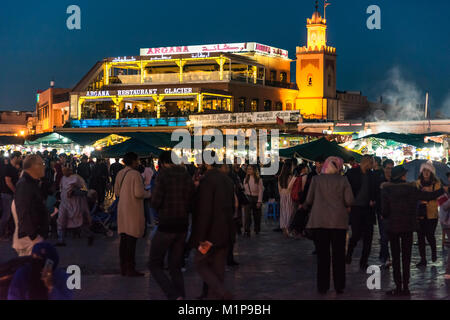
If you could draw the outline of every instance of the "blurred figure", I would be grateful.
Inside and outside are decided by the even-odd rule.
[[[119,171],[120,171],[124,168],[123,164],[120,163],[120,159],[118,158],[116,158],[114,163],[110,166],[110,173],[112,185],[114,186],[115,184],[116,177]]]
[[[247,174],[244,180],[244,191],[248,198],[249,203],[246,205],[245,210],[244,222],[245,228],[245,235],[249,238],[251,234],[252,216],[253,220],[254,230],[255,234],[259,234],[260,230],[261,220],[262,212],[261,214],[261,209],[264,187],[258,171],[257,167],[253,165],[249,165],[247,168]]]
[[[419,200],[429,201],[437,198],[444,193],[443,189],[437,190],[433,192],[427,192],[419,190],[415,183],[406,183],[406,176],[407,170],[401,165],[392,168],[391,182],[382,184],[382,217],[387,220],[387,230],[389,238],[392,257],[393,275],[396,288],[385,293],[396,296],[401,295],[410,296],[409,286],[410,272],[411,254],[413,239],[413,233],[417,228],[417,204]]]
[[[118,233],[120,236],[120,247],[119,251],[121,272],[122,276],[136,277],[140,276],[144,276],[144,274],[136,271],[135,266],[135,251],[138,238],[143,237],[145,228],[144,206],[143,201],[151,196],[151,192],[145,190],[141,175],[137,169],[139,165],[138,154],[129,151],[123,158],[126,167],[120,171],[117,175],[114,189],[115,195],[119,199],[118,204],[118,215],[117,219],[118,227]]]
[[[381,214],[381,185],[386,182],[391,182],[391,177],[392,169],[394,166],[394,162],[390,159],[386,159],[383,163],[383,170],[379,173],[375,175],[377,180],[376,185],[376,207],[375,205],[377,215],[379,231],[380,239],[380,250],[379,259],[382,264],[382,267],[386,268],[390,266],[389,257],[390,257],[389,250],[389,240],[387,232],[387,222]]]
[[[289,158],[284,164],[280,175],[278,179],[278,186],[280,197],[280,226],[285,236],[289,236],[289,228],[294,210],[294,206],[291,195],[291,190],[294,183],[296,179],[292,173],[293,166],[292,162]]]
[[[103,206],[105,198],[106,188],[107,184],[109,180],[109,174],[107,165],[105,159],[97,159],[97,163],[94,165],[91,176],[89,188],[97,191],[99,206]]]
[[[346,263],[350,264],[352,260],[352,254],[361,237],[363,241],[363,248],[360,260],[360,269],[366,271],[371,250],[373,235],[373,226],[376,221],[374,206],[376,198],[376,182],[375,177],[372,171],[373,163],[373,158],[368,155],[364,155],[361,160],[360,166],[349,170],[346,176],[352,188],[354,199],[350,214],[351,236],[348,246],[346,259]]]
[[[43,193],[39,185],[40,179],[44,176],[45,170],[42,158],[36,155],[28,155],[23,162],[23,173],[16,186],[16,191],[12,208],[16,227],[13,239],[13,247],[17,252],[19,256],[30,255],[33,245],[44,240],[48,235],[48,229],[49,219],[44,199]]]
[[[330,264],[332,264],[334,287],[337,293],[342,293],[345,288],[345,253],[346,235],[349,219],[348,215],[349,209],[354,200],[352,190],[347,178],[341,175],[341,171],[343,167],[343,159],[335,157],[329,157],[325,162],[320,175],[315,176],[312,180],[305,203],[306,207],[311,209],[310,217],[306,228],[312,229],[317,253],[317,287],[320,294],[324,294],[330,289]]]
[[[183,166],[175,165],[172,160],[172,152],[166,151],[160,154],[158,166],[159,168],[158,176],[152,194],[151,205],[158,213],[159,222],[157,231],[151,243],[149,262],[149,268],[152,275],[169,300],[181,300],[185,298],[185,292],[183,275],[181,269],[183,264],[185,245],[189,223],[189,214],[192,210],[192,203],[195,189],[193,181]],[[164,259],[168,253],[168,258],[170,278],[164,273]]]
[[[432,262],[436,262],[437,258],[437,253],[435,233],[438,221],[438,205],[436,200],[432,200],[430,201],[421,201],[418,206],[418,210],[419,228],[417,234],[418,235],[419,249],[421,260],[417,265],[417,267],[422,267],[427,265],[426,252],[426,248],[425,237],[429,244],[430,244],[432,256]],[[416,182],[417,188],[422,191],[432,192],[441,188],[441,182],[436,178],[435,169],[431,161],[429,161],[422,164],[420,168],[420,174],[418,179]]]
[[[191,247],[197,249],[195,253],[194,261],[197,271],[208,288],[208,299],[213,299],[228,300],[232,298],[231,293],[224,286],[225,270],[229,248],[233,242],[234,234],[233,218],[236,201],[234,191],[233,181],[216,167],[206,164],[207,170],[199,185],[196,198],[192,226]]]
[[[10,285],[8,295],[8,300],[71,300],[74,292],[67,287],[68,275],[65,270],[58,268],[59,256],[55,248],[50,243],[42,242],[35,245],[32,249],[32,257],[31,262],[24,265],[15,272]]]
[[[82,177],[86,184],[89,185],[89,181],[91,174],[91,170],[90,166],[88,162],[88,157],[85,155],[84,154],[81,158],[81,163],[78,165],[77,170],[77,174]]]
[[[74,174],[71,168],[65,167],[63,170],[63,175],[60,188],[61,194],[61,200],[58,213],[57,224],[58,241],[56,246],[66,246],[65,239],[65,233],[67,229],[72,229],[83,228],[81,230],[85,231],[87,229],[81,227],[90,225],[90,213],[87,200],[87,196],[88,190],[85,182],[81,176]],[[88,244],[91,245],[93,240],[92,234],[88,231]]]
[[[16,191],[16,185],[19,179],[19,176],[21,169],[22,154],[18,151],[14,151],[11,156],[9,163],[4,166],[1,178],[1,193],[2,213],[0,221],[0,238],[8,240],[11,238],[13,232],[9,225],[11,217],[11,207],[14,195]]]

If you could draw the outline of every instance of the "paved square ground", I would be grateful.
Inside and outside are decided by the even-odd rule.
[[[297,240],[285,238],[282,234],[272,231],[277,225],[272,222],[263,222],[263,229],[260,235],[249,238],[238,237],[235,254],[240,266],[227,269],[226,283],[238,300],[257,299],[293,300],[298,299],[386,299],[384,292],[393,285],[391,270],[382,270],[381,290],[367,290],[366,282],[369,275],[359,270],[359,257],[362,243],[355,251],[353,262],[347,269],[347,288],[343,295],[336,296],[333,290],[325,296],[321,296],[316,293],[315,279],[316,256],[312,255],[313,243],[306,239]],[[88,247],[86,239],[67,239],[68,247],[58,248],[61,258],[61,266],[79,265],[82,271],[82,288],[75,293],[75,299],[96,299],[100,300],[119,299],[157,300],[166,298],[150,275],[146,266],[150,245],[149,238],[138,240],[137,257],[137,269],[146,273],[145,278],[126,278],[119,275],[118,254],[119,239],[116,235],[110,239],[98,234],[93,247]],[[414,266],[419,260],[418,247],[414,245],[411,269],[411,299],[450,299],[450,282],[444,280],[445,264],[447,252],[442,250],[440,226],[438,228],[438,261],[421,270]],[[194,270],[190,259],[185,274],[187,299],[193,299],[200,295],[202,282]],[[9,242],[0,242],[0,261],[5,261],[16,256]],[[378,264],[379,245],[378,236],[378,228],[376,225],[370,264]],[[428,254],[432,255],[428,246]]]

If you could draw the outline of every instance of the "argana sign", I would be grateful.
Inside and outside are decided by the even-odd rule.
[[[253,42],[248,42],[244,43],[215,44],[205,45],[183,46],[148,48],[140,49],[140,56],[156,56],[166,54],[194,54],[201,53],[205,54],[215,52],[226,52],[230,53],[251,52],[256,52],[260,54],[276,57],[288,58],[288,52],[289,51]]]

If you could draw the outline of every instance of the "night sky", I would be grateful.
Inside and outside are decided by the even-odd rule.
[[[48,88],[50,80],[54,79],[57,87],[73,87],[97,61],[105,57],[110,57],[138,55],[140,48],[253,41],[289,50],[290,58],[295,59],[295,47],[306,45],[306,18],[310,18],[314,10],[314,0],[280,1],[251,1],[243,0],[207,1],[203,0],[191,1],[146,1],[142,0],[126,1],[81,0],[67,1],[18,1],[2,0],[0,12],[0,59],[1,63],[0,86],[0,109],[35,110],[36,90]],[[448,24],[449,0],[428,1],[418,0],[330,0],[331,4],[327,9],[328,31],[328,44],[337,48],[338,58],[338,90],[360,90],[372,100],[377,100],[394,83],[403,82],[399,87],[414,91],[420,98],[429,90],[431,110],[441,109],[450,116],[450,41]],[[81,30],[69,31],[66,26],[66,8],[73,3],[81,7]],[[381,30],[368,30],[366,26],[366,8],[373,3],[381,7]],[[393,70],[397,70],[397,78],[392,80]]]

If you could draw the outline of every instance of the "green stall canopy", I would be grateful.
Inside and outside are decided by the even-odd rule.
[[[135,138],[132,138],[128,140],[119,144],[103,148],[101,151],[95,151],[93,154],[94,157],[113,158],[119,158],[123,157],[126,153],[131,152],[135,152],[140,157],[148,157],[152,156],[156,157],[161,154],[162,150],[144,142]]]
[[[360,161],[362,156],[358,153],[348,150],[345,148],[340,146],[334,141],[331,142],[324,138],[312,141],[312,142],[284,149],[280,149],[279,153],[280,157],[291,158],[296,155],[307,160],[314,161],[317,157],[322,157],[326,158],[330,156],[334,156],[341,157],[347,163],[352,157],[358,162]]]
[[[353,140],[355,140],[371,138],[389,140],[399,143],[413,146],[417,148],[431,148],[436,146],[438,147],[442,145],[440,143],[432,142],[425,143],[424,141],[425,137],[430,137],[443,135],[445,133],[439,132],[430,133],[424,134],[402,134],[390,132],[382,132],[382,133],[367,135]]]

